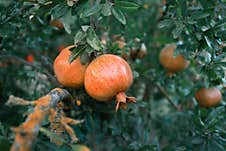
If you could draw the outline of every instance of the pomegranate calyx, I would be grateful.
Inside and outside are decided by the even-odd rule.
[[[167,75],[170,79],[174,74],[174,72],[170,71],[169,72],[168,70]]]
[[[127,102],[131,103],[135,103],[136,102],[136,98],[134,97],[129,97],[124,93],[126,92],[121,92],[117,94],[116,97],[117,104],[116,105],[116,109],[115,107],[116,113],[120,107],[124,109],[124,110],[127,109],[127,103],[126,105]]]

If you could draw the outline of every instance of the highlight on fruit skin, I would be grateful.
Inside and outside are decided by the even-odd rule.
[[[210,87],[212,88],[202,88],[197,91],[196,90],[195,97],[195,98],[200,106],[203,107],[214,107],[218,105],[221,101],[222,97],[220,90],[216,89],[218,88]]]
[[[184,57],[185,56],[178,54],[180,55],[174,56],[174,51],[176,48],[177,47],[176,44],[170,44],[166,46],[161,50],[159,57],[160,64],[170,72],[173,73],[181,71],[186,68],[187,68],[187,67],[189,63]]]
[[[115,55],[109,54],[105,54],[98,57],[89,64],[85,73],[85,80],[84,82],[87,93],[93,98],[98,101],[106,102],[111,100],[115,97],[117,102],[116,108],[116,112],[121,106],[124,109],[128,108],[127,107],[126,102],[136,102],[136,99],[134,97],[130,97],[126,96],[125,91],[127,91],[131,85],[133,81],[133,77],[131,69],[128,63],[120,57]]]
[[[87,67],[87,65],[82,65],[80,61],[80,57],[77,57],[74,61],[70,63],[69,60],[69,58],[72,53],[69,49],[76,47],[74,44],[63,49],[60,53],[56,58],[53,65],[55,75],[60,84],[67,87],[80,88],[84,85],[84,79],[85,71]]]

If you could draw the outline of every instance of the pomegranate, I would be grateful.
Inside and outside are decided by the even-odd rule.
[[[64,27],[64,26],[61,20],[59,19],[55,19],[51,20],[49,24],[52,26],[54,26],[58,28],[59,29],[63,29]]]
[[[141,46],[142,47],[138,50],[137,54],[137,58],[142,59],[147,55],[147,49],[145,44],[143,42]]]
[[[116,107],[116,111],[122,106],[125,110],[126,108],[126,102],[136,102],[136,99],[134,97],[130,97],[126,96],[125,91],[131,86],[133,79],[133,77],[131,69],[127,62],[120,57],[115,55],[109,54],[105,54],[98,57],[90,63],[85,73],[85,81],[84,79],[85,88],[87,92],[90,96],[98,101],[108,101],[116,97],[117,104]]]
[[[175,58],[173,55],[175,48],[176,50],[176,46],[175,44],[171,44],[169,45],[168,45],[162,49],[160,53],[159,60],[163,67],[164,67],[168,70],[169,74],[170,72],[173,73],[178,72],[184,69],[188,66],[188,61],[184,58],[185,57],[181,55],[177,55]]]
[[[25,60],[28,62],[33,63],[34,61],[34,56],[32,54],[28,54],[30,55],[27,55]]]
[[[90,151],[90,150],[87,146],[83,145],[74,145],[72,146],[72,150],[76,151],[74,150],[79,151]]]
[[[72,63],[69,63],[69,58],[71,54],[71,52],[72,51],[68,50],[76,46],[72,45],[65,48],[64,48],[56,58],[54,62],[54,70],[57,80],[64,86],[69,87],[78,88],[82,87],[84,83],[84,79],[85,71],[87,66],[86,65],[82,65],[80,61],[80,57],[76,58]]]
[[[213,107],[219,104],[222,98],[221,92],[217,89],[213,87],[209,88],[202,88],[197,91],[196,90],[195,97],[195,98],[200,106],[205,107]]]

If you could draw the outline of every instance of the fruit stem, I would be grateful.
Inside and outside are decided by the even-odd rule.
[[[126,105],[127,102],[131,103],[135,103],[136,102],[136,98],[134,97],[129,97],[124,93],[126,92],[119,92],[116,96],[116,102],[117,100],[116,109],[115,107],[116,113],[121,106],[123,109],[127,109],[127,103]]]

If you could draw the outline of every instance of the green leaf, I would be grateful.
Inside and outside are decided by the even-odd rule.
[[[96,5],[91,8],[87,9],[83,12],[80,14],[80,18],[83,18],[88,17],[97,13],[102,9],[102,5]]]
[[[52,12],[53,18],[59,18],[65,15],[68,11],[69,7],[63,3],[61,3],[57,5],[51,10]]]
[[[139,8],[140,7],[137,3],[125,1],[115,1],[114,5],[115,3],[115,6],[125,9],[130,9],[135,10]]]
[[[73,20],[72,21],[71,9],[69,9],[66,14],[62,17],[62,22],[64,26],[65,31],[70,34],[71,32],[71,24]]]
[[[69,63],[71,63],[85,50],[86,46],[87,45],[80,45],[78,46],[74,48],[73,47],[72,53],[69,58]]]
[[[178,38],[184,29],[184,25],[179,23],[175,26],[177,27],[172,31],[173,35],[174,38]]]
[[[105,16],[110,16],[112,13],[111,14],[112,4],[108,1],[107,0],[105,4],[103,4],[102,12],[101,13]]]
[[[82,54],[81,52],[80,58],[80,61],[82,65],[84,65],[90,62],[89,52],[88,54],[85,50]]]
[[[208,13],[202,12],[198,12],[193,14],[193,19],[202,19],[207,17],[211,14]]]
[[[124,15],[121,10],[117,8],[113,8],[112,11],[113,14],[116,19],[124,25],[126,24],[126,20]]]
[[[214,64],[222,65],[222,66],[226,67],[226,62],[215,62]]]
[[[222,20],[217,23],[214,28],[216,29],[221,28],[226,28],[226,18]]]
[[[88,32],[87,39],[86,40],[89,45],[94,49],[99,51],[102,47],[101,44],[101,43],[96,34],[94,30],[92,29],[94,28],[90,28]]]
[[[90,27],[89,25],[83,25],[85,26],[81,26],[83,32],[87,32]]]
[[[82,41],[86,36],[86,33],[81,31],[80,29],[76,34],[74,38],[74,45],[76,45]]]
[[[204,36],[206,42],[208,46],[208,47],[212,49],[212,43],[208,37],[206,36]]]
[[[165,19],[159,22],[159,28],[162,28],[167,27],[173,24],[173,23],[172,19]]]

